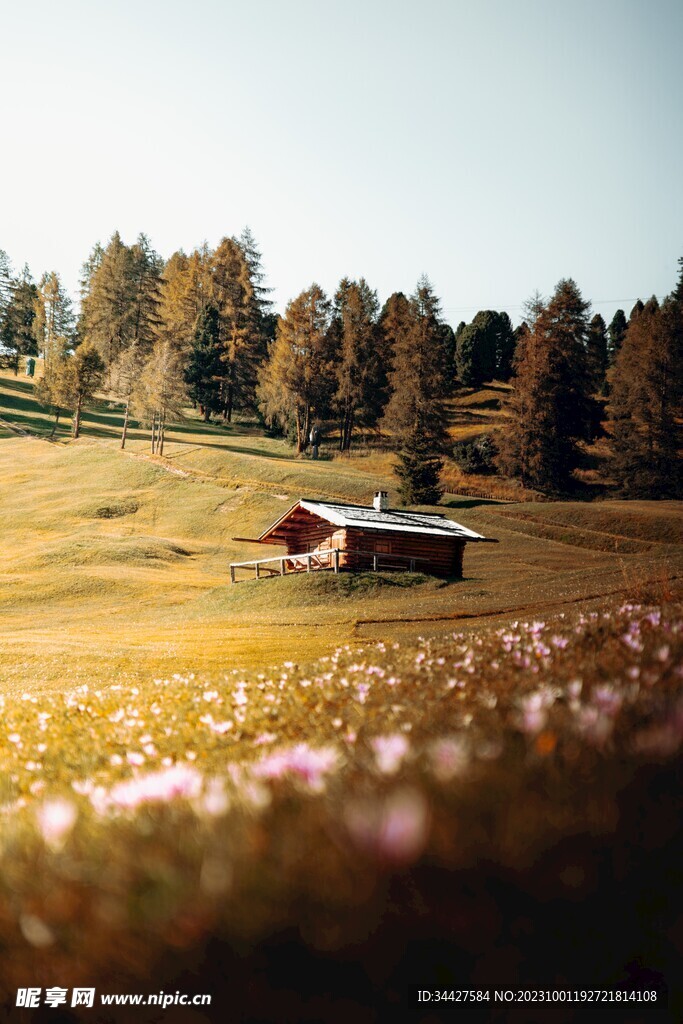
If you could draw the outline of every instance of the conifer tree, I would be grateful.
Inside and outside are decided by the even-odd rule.
[[[38,402],[48,408],[56,415],[51,437],[55,433],[61,413],[68,409],[72,415],[72,438],[77,439],[80,433],[81,416],[83,409],[91,400],[103,381],[105,365],[97,349],[89,342],[85,342],[76,349],[75,354],[71,355],[64,349],[57,349],[46,364],[43,376],[36,384],[35,392]]]
[[[224,418],[231,423],[234,410],[255,409],[258,370],[266,355],[266,339],[263,332],[257,298],[252,284],[249,266],[240,245],[233,238],[224,238],[211,257],[211,300],[219,315],[223,370],[222,401]]]
[[[398,460],[395,471],[400,481],[400,494],[404,504],[437,504],[443,493],[439,480],[443,465],[443,460],[435,451],[432,440],[421,431],[414,431],[405,437],[398,451]]]
[[[445,416],[443,402],[452,386],[444,344],[440,304],[427,278],[421,278],[407,308],[403,302],[396,300],[391,316],[399,315],[393,328],[392,367],[389,377],[391,393],[383,419],[383,427],[391,432],[399,442],[414,432],[420,432],[431,438],[434,444],[439,444],[445,439]],[[388,316],[383,316],[385,331],[388,325]]]
[[[91,401],[96,391],[101,387],[104,377],[105,365],[98,351],[92,343],[86,341],[76,348],[75,355],[60,359],[59,366],[60,387],[63,403],[72,410],[72,435],[74,439],[79,438],[81,418],[83,407]]]
[[[584,301],[574,281],[569,279],[560,281],[551,300],[541,311],[537,305],[533,312],[533,325],[521,340],[513,382],[514,388],[508,407],[510,419],[508,429],[500,433],[498,464],[503,473],[520,478],[523,484],[553,491],[569,489],[573,470],[580,462],[580,443],[589,437],[591,419],[590,384],[586,358],[589,304]]]
[[[456,359],[456,367],[459,380],[464,386],[476,386],[495,379],[508,380],[511,374],[514,354],[514,335],[508,314],[485,309],[477,313],[472,322],[464,327],[457,338]]]
[[[75,321],[71,301],[66,293],[56,272],[43,274],[38,287],[35,302],[35,314],[33,324],[34,336],[39,352],[43,355],[46,367],[51,360],[59,360],[73,344]]]
[[[591,388],[594,394],[599,393],[603,387],[608,363],[608,346],[607,329],[603,317],[599,314],[595,314],[591,320],[588,328],[586,346],[587,365]]]
[[[193,348],[197,320],[211,299],[211,272],[210,268],[211,254],[206,245],[200,249],[196,249],[188,256],[181,249],[171,256],[164,267],[159,298],[159,320],[158,336],[178,352],[188,353]]]
[[[683,396],[683,300],[677,296],[683,293],[680,280],[677,290],[660,305],[654,297],[632,316],[612,372],[611,395],[608,409],[612,443],[612,471],[619,490],[626,496],[646,498],[681,497],[683,488],[680,452],[683,441],[681,423]]]
[[[130,251],[131,297],[131,328],[129,344],[136,347],[145,354],[150,353],[160,329],[161,321],[159,313],[163,260],[153,249],[147,236],[141,233]]]
[[[134,333],[135,317],[134,264],[132,251],[123,242],[119,233],[115,232],[101,255],[95,251],[86,267],[84,277],[86,284],[82,300],[78,331],[80,338],[92,341],[109,367],[110,367],[131,342]]]
[[[34,332],[34,321],[36,313],[37,289],[27,265],[24,266],[19,276],[11,280],[9,301],[5,308],[4,319],[2,326],[2,343],[11,351],[11,360],[16,375],[18,371],[19,356],[24,355],[38,355]]]
[[[258,390],[260,407],[267,423],[278,423],[285,431],[291,428],[295,434],[297,453],[303,452],[309,444],[310,431],[316,417],[323,420],[329,414],[334,385],[334,370],[333,355],[330,349],[330,304],[324,292],[316,283],[288,304],[284,316],[279,319],[276,339],[271,348],[268,360],[262,368]]]
[[[243,230],[237,242],[241,249],[247,264],[253,293],[254,301],[263,332],[272,338],[275,334],[269,334],[274,317],[272,312],[273,302],[269,297],[273,290],[265,284],[266,278],[262,262],[262,255],[250,229],[247,225]]]
[[[379,306],[376,292],[370,289],[364,278],[354,283],[345,278],[340,284],[335,297],[333,318],[331,328],[331,344],[335,351],[337,388],[335,400],[340,422],[340,451],[350,450],[354,426],[358,424],[369,425],[376,423],[385,397],[387,380],[381,333],[378,322]]]
[[[614,365],[628,326],[625,314],[623,309],[618,309],[615,313],[609,326],[608,333],[608,362],[609,366]]]
[[[223,366],[221,359],[220,324],[218,313],[215,307],[209,303],[198,316],[194,337],[194,343],[189,355],[184,374],[189,396],[199,407],[200,413],[207,423],[211,415],[221,410],[221,386]]]

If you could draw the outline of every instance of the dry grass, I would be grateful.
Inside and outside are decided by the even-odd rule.
[[[380,452],[313,464],[242,424],[226,430],[189,421],[173,434],[167,460],[146,459],[140,435],[125,454],[115,447],[116,410],[101,409],[77,444],[6,433],[0,437],[0,667],[4,741],[0,746],[0,929],[2,986],[95,984],[107,991],[168,987],[210,991],[224,999],[213,1019],[336,1019],[308,988],[318,979],[339,1001],[341,1019],[364,1021],[364,983],[329,973],[340,951],[383,991],[403,991],[409,983],[456,987],[465,979],[512,986],[614,984],[636,955],[674,990],[677,974],[655,934],[675,934],[667,900],[681,857],[672,821],[682,809],[676,773],[681,742],[681,507],[675,503],[619,502],[503,505],[471,499],[447,500],[446,513],[501,543],[468,548],[463,581],[443,581],[416,576],[320,575],[227,585],[227,563],[260,553],[234,536],[254,536],[304,491],[359,501],[389,479],[391,460]],[[30,396],[11,379],[0,393],[0,416],[23,416],[24,429],[44,429]],[[301,965],[283,1011],[282,963],[294,951]],[[654,898],[659,908],[653,929],[629,913]],[[398,1019],[388,996],[384,1019]]]

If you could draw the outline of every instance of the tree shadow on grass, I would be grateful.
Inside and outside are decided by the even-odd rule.
[[[504,499],[468,498],[450,500],[446,502],[442,502],[440,507],[464,509],[474,508],[479,506],[507,504]]]

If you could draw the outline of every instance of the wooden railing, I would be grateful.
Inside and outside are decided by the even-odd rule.
[[[268,578],[274,576],[282,576],[295,572],[311,572],[329,569],[338,574],[340,567],[340,555],[350,555],[367,561],[367,568],[372,571],[393,570],[405,567],[411,572],[415,571],[416,563],[429,561],[428,559],[394,554],[386,552],[350,551],[335,548],[328,551],[318,551],[294,554],[230,564],[231,583],[237,583],[236,569],[255,570],[255,579]]]

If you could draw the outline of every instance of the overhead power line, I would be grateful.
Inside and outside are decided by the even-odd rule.
[[[592,306],[603,304],[624,303],[635,303],[638,299],[642,299],[642,296],[634,298],[622,298],[595,300],[589,300]],[[480,306],[470,306],[468,307],[442,307],[444,312],[449,312],[454,313],[463,312],[478,311],[483,308]],[[489,306],[485,308],[500,310],[510,310],[523,309],[526,303],[516,303],[514,304],[501,304],[494,306]],[[653,296],[660,302],[667,296],[661,295],[659,296]]]

